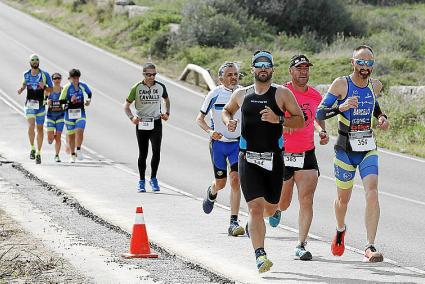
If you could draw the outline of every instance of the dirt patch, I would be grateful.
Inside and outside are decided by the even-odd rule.
[[[90,283],[90,281],[76,271],[72,265],[60,256],[55,254],[43,246],[41,242],[25,231],[12,219],[2,210],[0,210],[0,283]]]

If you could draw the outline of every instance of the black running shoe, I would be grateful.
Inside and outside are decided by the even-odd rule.
[[[41,156],[42,155],[38,154],[35,156],[35,160],[36,164],[41,164]]]
[[[35,159],[36,151],[35,150],[31,150],[30,153],[30,159],[33,160]]]

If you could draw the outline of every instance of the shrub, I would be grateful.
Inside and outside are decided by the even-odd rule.
[[[181,15],[171,14],[164,11],[153,11],[146,14],[142,16],[136,17],[130,20],[131,22],[129,27],[130,33],[130,39],[136,43],[141,45],[150,41],[158,31],[165,32],[168,28],[168,23],[179,23],[181,20]]]
[[[195,45],[212,46],[226,48],[233,47],[242,42],[246,42],[254,38],[265,41],[270,40],[270,28],[261,20],[255,19],[248,14],[246,10],[232,2],[220,0],[210,0],[206,1],[196,1],[188,2],[183,9],[183,18],[181,28],[181,39],[189,45]]]
[[[305,31],[299,35],[289,36],[285,34],[280,34],[277,39],[278,47],[284,50],[295,50],[300,52],[309,53],[317,53],[321,51],[326,45],[325,40],[319,37],[316,32],[309,31]]]
[[[157,34],[151,39],[150,44],[150,48],[152,55],[154,55],[160,58],[165,58],[168,52],[168,50],[171,45],[172,36],[171,32],[167,31],[165,32],[159,33]]]
[[[289,34],[294,34],[299,35],[308,32],[315,32],[319,37],[323,37],[330,41],[339,32],[356,35],[360,34],[362,30],[352,19],[350,13],[346,10],[345,6],[341,0],[288,0],[284,1],[274,0],[257,1],[255,0],[237,0],[240,5],[246,7],[251,15],[255,15],[264,19],[271,25],[277,28],[278,32],[285,32]]]

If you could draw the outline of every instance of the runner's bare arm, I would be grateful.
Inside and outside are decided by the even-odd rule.
[[[22,92],[26,89],[26,84],[27,83],[23,82],[21,87],[17,90],[17,92],[19,95],[23,93]]]
[[[138,124],[139,122],[139,118],[136,116],[134,116],[130,108],[131,103],[126,100],[124,104],[124,110],[129,119],[135,124]]]
[[[206,132],[207,132],[212,139],[217,140],[221,139],[222,135],[222,134],[216,131],[209,127],[205,120],[206,115],[201,112],[200,111],[196,119],[197,124]]]
[[[288,88],[279,86],[276,91],[278,105],[281,109],[289,112],[290,116],[284,119],[283,126],[291,128],[300,128],[304,127],[304,116],[292,92]]]
[[[244,89],[237,89],[232,95],[229,101],[224,107],[222,113],[222,120],[225,125],[228,125],[231,120],[233,120],[233,115],[235,114],[242,104],[244,93]]]
[[[165,97],[167,98],[163,98],[164,104],[165,102],[165,106],[166,112],[162,114],[161,115],[161,119],[164,119],[162,120],[167,121],[169,119],[170,111],[170,102],[169,97]]]

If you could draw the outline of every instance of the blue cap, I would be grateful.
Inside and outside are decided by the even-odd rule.
[[[263,51],[261,51],[259,52],[254,55],[253,54],[252,60],[252,64],[253,64],[258,61],[259,58],[263,57],[267,59],[268,59],[268,60],[273,66],[273,57],[269,52]]]

